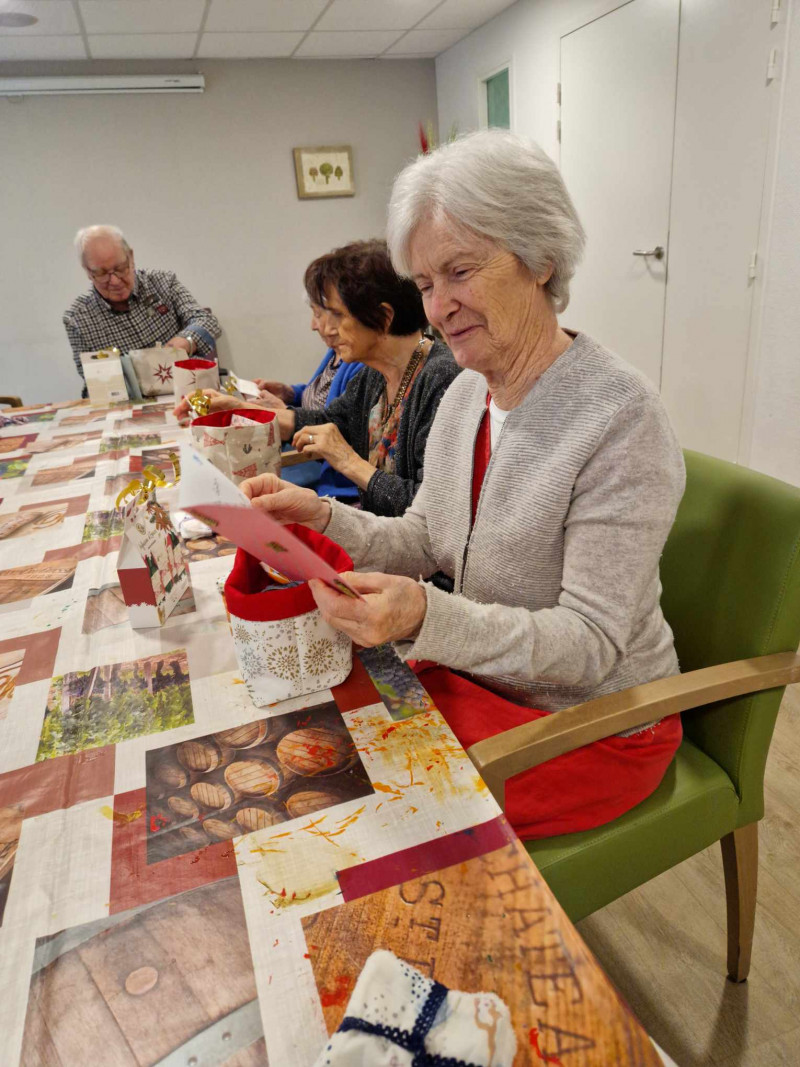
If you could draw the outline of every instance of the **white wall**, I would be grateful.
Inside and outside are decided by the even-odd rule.
[[[756,396],[750,466],[800,486],[800,13],[795,3],[783,66],[783,98],[779,126],[779,149],[776,168],[769,248],[766,270],[758,365],[756,369]]]
[[[206,93],[175,98],[158,95],[0,99],[0,393],[20,394],[26,402],[75,397],[78,383],[61,321],[63,311],[88,284],[76,261],[71,242],[78,227],[95,222],[119,224],[135,249],[137,265],[172,269],[202,303],[211,306],[225,329],[219,348],[224,363],[241,373],[302,381],[323,355],[319,339],[310,333],[301,280],[306,265],[319,254],[352,239],[383,235],[387,202],[393,176],[417,151],[417,121],[435,117],[435,77],[433,61],[255,61],[205,61],[198,67],[206,76]],[[292,150],[293,146],[348,143],[353,149],[356,197],[322,201],[297,199]],[[83,64],[4,65],[3,73],[89,73]],[[187,71],[187,63],[112,65],[115,72]],[[97,65],[90,72],[108,73],[109,64]]]
[[[518,0],[520,1],[438,57],[436,63],[439,130],[447,130],[454,121],[462,133],[479,125],[479,100],[478,79],[510,62],[511,124],[514,131],[534,139],[554,158],[558,159],[556,86],[559,80],[560,37],[571,30],[620,6],[620,0]]]
[[[784,88],[785,104],[779,133],[772,246],[767,244],[764,223],[772,207],[760,199],[761,174],[776,145],[767,146],[770,108],[774,110],[780,85],[765,86],[770,0],[683,0],[676,122],[679,139],[673,179],[670,267],[685,266],[679,283],[667,289],[664,366],[665,397],[684,444],[730,458],[748,460],[768,472],[800,483],[800,347],[797,315],[800,286],[798,179],[800,175],[798,31],[795,27]],[[521,0],[436,59],[439,128],[445,130],[455,121],[461,131],[479,126],[479,78],[510,62],[512,128],[537,140],[553,158],[558,159],[556,86],[559,79],[560,36],[620,6],[621,0]],[[748,344],[748,315],[737,314],[750,295],[745,277],[750,248],[760,248],[768,277],[760,341]],[[771,32],[772,42],[782,51],[785,38],[788,0],[783,0],[780,25]],[[761,317],[764,286],[755,285],[754,322]],[[720,46],[725,54],[714,48],[716,20],[725,20]],[[727,109],[724,123],[715,122],[713,110],[723,101]],[[697,191],[717,190],[703,211]],[[735,260],[728,245],[734,227],[738,241]],[[708,309],[724,317],[717,332]],[[737,345],[736,361],[728,359],[731,342]],[[738,312],[725,317],[726,302]],[[763,29],[754,39],[754,18]],[[746,79],[739,57],[748,62]]]

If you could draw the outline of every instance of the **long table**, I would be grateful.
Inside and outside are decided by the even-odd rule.
[[[651,1044],[553,897],[432,700],[389,647],[356,653],[349,678],[338,687],[264,708],[253,706],[239,672],[219,584],[231,568],[234,546],[215,537],[187,540],[192,589],[160,629],[132,630],[115,572],[121,529],[114,505],[117,493],[149,463],[163,466],[184,435],[165,402],[94,409],[84,403],[3,412],[0,432],[0,1065],[231,1065],[311,1066],[342,1018],[356,980],[371,952],[384,947],[452,989],[495,992],[509,1007],[518,1046],[515,1064],[612,1065],[661,1063]]]

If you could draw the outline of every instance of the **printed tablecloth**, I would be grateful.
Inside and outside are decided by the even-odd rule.
[[[360,653],[344,685],[264,709],[253,707],[239,673],[218,583],[231,569],[234,546],[211,536],[187,541],[192,588],[161,629],[132,630],[115,570],[121,530],[114,498],[149,463],[169,470],[169,454],[186,436],[163,403],[96,409],[83,404],[6,412],[0,418],[0,1000],[0,1065],[309,1065],[338,1024],[363,963],[375,948],[387,948],[452,989],[496,992],[509,1007],[519,1047],[514,1064],[658,1064],[652,1047],[549,892],[448,726],[414,676],[387,647]]]

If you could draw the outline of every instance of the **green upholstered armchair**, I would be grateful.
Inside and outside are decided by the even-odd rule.
[[[595,830],[526,843],[527,850],[571,919],[575,922],[720,839],[726,887],[728,926],[728,975],[743,982],[749,970],[756,901],[759,820],[764,815],[763,782],[768,750],[785,685],[800,678],[800,490],[750,470],[694,452],[685,452],[688,484],[662,558],[663,610],[672,627],[683,674],[602,697],[475,744],[468,753],[496,798],[503,803],[506,778],[574,748],[675,712],[682,712],[684,739],[658,790],[630,812]]]

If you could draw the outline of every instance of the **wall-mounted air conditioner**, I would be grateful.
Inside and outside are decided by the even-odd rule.
[[[184,75],[149,75],[34,77],[0,78],[0,96],[36,96],[153,93],[199,93],[204,91],[205,83],[204,76],[200,74]]]

